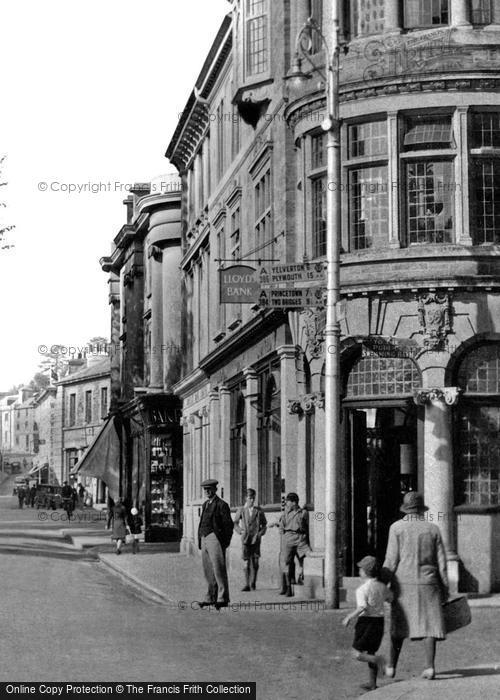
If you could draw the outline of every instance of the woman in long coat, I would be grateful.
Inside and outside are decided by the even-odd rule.
[[[424,639],[426,666],[422,676],[428,679],[433,679],[435,674],[434,664],[436,647],[436,640],[446,639],[442,606],[448,595],[448,583],[446,563],[446,555],[439,527],[431,522],[424,513],[428,510],[420,493],[410,492],[405,495],[403,504],[400,510],[406,515],[403,519],[396,522],[390,527],[387,551],[383,567],[393,574],[391,585],[394,595],[391,619],[391,652],[387,675],[393,678],[404,638]]]
[[[122,545],[125,540],[127,532],[127,512],[122,498],[118,498],[117,502],[113,508],[113,517],[112,534],[111,539],[116,541],[116,554],[120,555]]]

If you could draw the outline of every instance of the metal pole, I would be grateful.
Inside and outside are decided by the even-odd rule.
[[[328,609],[339,608],[339,582],[338,559],[337,522],[338,489],[340,458],[340,330],[338,303],[340,299],[340,156],[338,95],[339,17],[338,0],[332,0],[331,37],[331,56],[328,56],[327,104],[328,110],[327,135],[327,313],[325,331],[325,348],[326,352],[325,365],[325,503],[325,604]]]

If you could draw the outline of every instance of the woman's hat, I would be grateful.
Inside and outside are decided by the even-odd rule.
[[[133,507],[131,510],[131,514],[135,516],[136,514],[137,516],[138,512],[137,508]]]
[[[424,499],[422,494],[418,492],[407,492],[404,497],[403,503],[400,508],[400,512],[409,513],[422,512],[430,509],[424,504]]]
[[[291,492],[286,495],[286,501],[296,502],[297,503],[299,502],[299,498],[297,494],[293,492]]]

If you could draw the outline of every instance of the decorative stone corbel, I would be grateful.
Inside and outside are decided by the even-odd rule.
[[[452,406],[458,404],[459,395],[462,390],[458,387],[444,387],[442,388],[434,388],[422,389],[415,392],[414,396],[414,400],[417,405],[424,405],[428,403],[432,403],[443,402],[447,405]]]

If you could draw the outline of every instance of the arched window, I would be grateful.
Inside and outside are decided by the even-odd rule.
[[[418,367],[410,358],[388,358],[380,357],[374,354],[373,356],[363,357],[356,362],[349,373],[346,390],[346,398],[353,399],[368,396],[399,396],[410,395],[417,389],[421,388],[421,379]]]
[[[259,402],[258,425],[259,460],[259,496],[261,504],[278,504],[281,500],[281,404],[280,381],[280,368],[278,364],[267,366],[259,375]]]
[[[474,348],[463,358],[456,375],[456,381],[463,393],[458,405],[458,449],[456,454],[461,490],[461,503],[479,506],[499,505],[500,443],[500,343],[490,343]]]
[[[231,393],[231,415],[230,438],[230,504],[233,506],[242,504],[245,500],[247,485],[247,460],[246,453],[247,449],[246,428],[246,412],[245,399],[240,386],[237,386]]]

